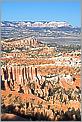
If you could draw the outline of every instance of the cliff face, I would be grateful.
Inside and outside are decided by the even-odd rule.
[[[18,90],[14,87],[20,86],[19,85],[23,86],[27,84],[29,82],[33,82],[31,81],[35,80],[36,76],[37,78],[38,73],[37,72],[37,68],[36,67],[22,66],[5,66],[7,67],[3,67],[1,71],[2,73],[1,72],[2,76],[1,74],[2,78],[2,82],[4,82],[2,86],[2,88],[7,89],[9,86],[10,89],[14,89],[13,88],[16,90]]]
[[[73,84],[70,83],[71,81],[69,83],[64,79],[66,78],[65,76],[61,77],[62,75],[61,73],[66,72],[67,70],[72,73],[73,72],[74,73],[75,72],[73,68],[67,67],[56,67],[50,66],[52,67],[46,66],[39,67],[29,66],[20,66],[6,65],[6,66],[1,68],[1,72],[2,80],[1,78],[2,88],[2,92],[1,90],[2,98],[2,111],[3,113],[7,112],[14,113],[25,118],[28,118],[29,115],[31,119],[40,120],[62,120],[62,116],[60,112],[61,110],[64,112],[69,112],[68,110],[69,108],[74,109],[75,113],[79,108],[79,112],[80,110],[80,87],[79,74],[75,76],[75,81],[72,80],[74,79],[69,79],[73,81]],[[51,80],[49,76],[47,76],[49,72],[50,73],[53,72],[60,74],[60,76],[55,76],[49,75],[53,78]],[[73,120],[72,113],[71,114],[71,119],[69,116],[69,120]],[[59,112],[60,113],[58,117],[55,113],[55,112]],[[2,119],[5,120],[6,118],[4,114],[4,118],[2,115]],[[65,120],[67,119],[63,113],[63,115]],[[46,71],[45,77],[42,77]],[[80,112],[79,114],[79,120],[80,118]],[[40,71],[41,69],[42,73]],[[19,120],[21,119],[19,118],[18,118]],[[78,86],[77,88],[75,87]],[[38,115],[38,119],[37,117]]]
[[[39,47],[37,46],[41,45],[39,41],[37,39],[33,38],[26,38],[24,39],[18,39],[14,40],[16,39],[11,39],[6,41],[6,40],[1,42],[2,46],[2,48],[1,46],[2,50],[13,50],[10,52],[16,53],[14,52],[19,52],[21,51],[17,49],[23,49],[21,50],[25,49],[26,50],[31,47]]]

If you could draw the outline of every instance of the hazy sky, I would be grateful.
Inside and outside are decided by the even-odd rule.
[[[75,26],[80,26],[81,21],[80,8],[80,4],[79,0],[77,1],[79,2],[68,1],[70,2],[54,2],[56,1],[50,2],[30,2],[26,1],[28,2],[23,1],[17,2],[12,2],[6,1],[8,2],[2,2],[1,9],[1,18],[3,22],[3,20],[12,21],[66,21]]]

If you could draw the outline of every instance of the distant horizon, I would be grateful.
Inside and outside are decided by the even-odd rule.
[[[59,2],[49,2],[51,1],[47,2],[34,2],[30,1],[32,2],[21,1],[17,2],[19,1],[9,2],[11,1],[4,2],[3,0],[1,8],[2,12],[1,21],[8,21],[12,22],[19,21],[17,22],[21,21],[20,22],[24,21],[33,22],[48,22],[52,21],[65,22],[69,23],[71,25],[80,27],[81,25],[80,8],[80,0],[78,0],[78,2],[76,1],[71,2],[73,1],[61,2],[63,1]]]
[[[4,20],[0,22],[33,22],[31,23],[38,22],[65,22],[69,24],[70,26],[77,27],[82,27],[80,26],[75,25],[75,26],[70,23],[71,22],[63,21],[59,21],[61,20],[56,21],[54,20],[50,21],[46,20],[43,20],[39,21],[41,20],[35,21],[28,20],[24,20],[20,21],[22,20],[14,21]]]
[[[70,23],[68,21],[58,20],[39,20],[35,21],[31,20],[2,20],[3,23],[3,21],[16,22],[65,22]]]

